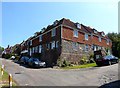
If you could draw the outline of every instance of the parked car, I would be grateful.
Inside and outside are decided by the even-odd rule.
[[[99,55],[96,55],[96,57],[95,61],[98,66],[103,65],[110,65],[116,63],[120,62],[119,61],[118,58],[112,55],[108,55],[103,57],[99,57]]]
[[[23,64],[28,64],[29,57],[25,56],[24,56],[20,58],[20,63]]]
[[[31,67],[46,67],[46,63],[41,61],[40,62],[38,58],[30,58],[28,62],[28,65]]]
[[[11,56],[11,60],[15,60],[15,56]]]

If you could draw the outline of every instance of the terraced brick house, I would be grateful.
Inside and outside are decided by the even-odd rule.
[[[31,56],[35,54],[39,55],[41,60],[46,62],[49,65],[56,65],[58,59],[65,60],[75,63],[79,61],[82,56],[85,55],[89,56],[94,51],[101,49],[105,50],[106,48],[110,54],[111,50],[110,49],[112,45],[112,44],[111,40],[107,37],[103,31],[102,32],[98,32],[96,29],[92,28],[89,27],[79,23],[75,23],[71,21],[68,19],[62,18],[64,19],[58,20],[60,21],[56,20],[52,25],[48,25],[47,28],[43,28],[40,32],[35,33],[35,35],[34,36],[29,38],[23,45],[24,45],[24,49],[22,50],[28,50],[29,55]]]

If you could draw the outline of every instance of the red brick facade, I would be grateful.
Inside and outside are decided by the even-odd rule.
[[[93,29],[89,27],[82,25],[84,24],[79,24],[80,28],[77,27],[77,24],[79,23],[75,23],[67,19],[64,18],[59,21],[54,21],[57,22],[52,25],[50,25],[46,28],[45,28],[34,36],[30,38],[26,41],[25,42],[21,48],[22,48],[22,50],[28,49],[26,50],[30,51],[27,53],[31,56],[36,53],[41,55],[40,56],[41,60],[43,60],[50,64],[55,64],[57,63],[57,59],[62,57],[63,58],[73,58],[72,61],[74,61],[75,56],[76,58],[76,62],[79,58],[76,57],[82,57],[76,55],[81,55],[81,53],[84,53],[85,49],[83,48],[87,47],[89,51],[90,50],[95,50],[105,48],[111,48],[112,44],[111,40],[105,35],[101,35],[105,33],[103,32],[99,32],[96,29]],[[78,43],[76,49],[77,49],[77,53],[76,50],[75,53],[74,51],[74,43]],[[97,31],[95,34],[94,32],[95,30]],[[41,38],[41,42],[40,40],[40,36],[42,36]],[[108,39],[109,40],[108,43],[107,42]],[[81,50],[80,48],[81,46],[82,48]],[[68,52],[67,53],[67,54],[64,53]],[[71,52],[74,52],[72,54]],[[72,56],[70,57],[69,57],[70,55]],[[66,44],[68,45],[63,45]],[[53,35],[55,36],[52,36]],[[72,49],[69,49],[70,48]]]

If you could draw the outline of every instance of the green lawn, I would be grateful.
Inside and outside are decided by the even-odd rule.
[[[63,67],[60,68],[64,69],[77,69],[84,68],[93,67],[97,66],[96,63],[89,63],[91,64],[79,65],[71,66]]]

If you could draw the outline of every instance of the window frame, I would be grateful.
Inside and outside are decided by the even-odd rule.
[[[102,40],[100,36],[99,36],[98,40],[100,41],[98,42],[102,42]]]
[[[107,46],[108,45],[109,45],[110,42],[109,39],[106,39]]]
[[[74,37],[78,37],[78,30],[74,29],[73,34]]]
[[[51,37],[52,35],[52,37],[56,36],[56,29],[54,29],[56,28],[52,29]]]
[[[42,35],[39,36],[39,40],[41,43],[42,39]]]
[[[77,51],[79,47],[79,44],[77,42],[73,42],[72,44],[73,50],[76,50]]]
[[[59,41],[56,41],[56,48],[60,47],[59,46]]]
[[[51,49],[54,49],[55,47],[55,41],[52,41],[51,44]]]
[[[43,52],[42,51],[42,45],[39,45],[39,53]]]
[[[89,36],[86,32],[85,34],[85,40],[88,40],[89,38]]]
[[[30,45],[32,45],[32,40],[30,40]]]
[[[88,52],[89,50],[89,45],[87,44],[85,44],[85,52]]]

